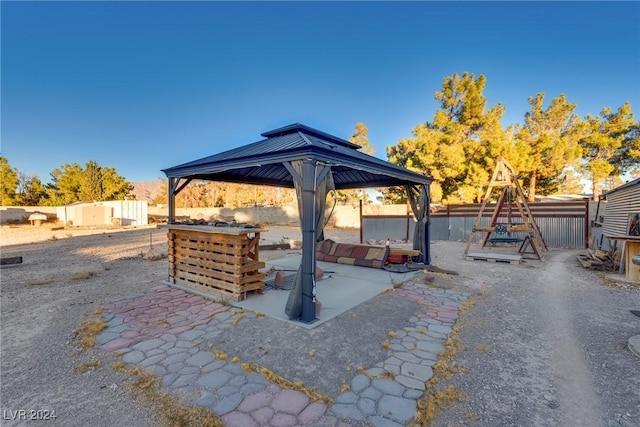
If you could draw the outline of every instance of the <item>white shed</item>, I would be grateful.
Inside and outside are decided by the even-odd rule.
[[[129,200],[120,200],[118,201],[110,201],[87,203],[78,203],[57,208],[57,213],[58,219],[68,225],[81,226],[95,226],[118,225],[116,226],[144,225],[148,225],[148,206],[147,201]]]

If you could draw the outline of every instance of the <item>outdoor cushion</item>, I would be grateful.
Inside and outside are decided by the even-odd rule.
[[[326,239],[317,243],[316,248],[316,259],[322,261],[374,268],[383,268],[386,262],[389,252],[389,247],[383,246],[375,246],[356,244],[338,243],[330,239]]]

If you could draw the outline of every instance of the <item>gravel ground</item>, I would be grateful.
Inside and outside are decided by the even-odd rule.
[[[437,417],[432,425],[523,426],[574,425],[613,426],[636,426],[640,417],[640,360],[626,348],[626,339],[640,333],[640,319],[628,311],[640,308],[639,287],[610,285],[600,273],[581,269],[575,260],[579,251],[552,251],[544,261],[531,261],[518,265],[462,260],[463,242],[434,242],[432,248],[434,265],[458,271],[457,284],[475,294],[476,305],[459,320],[462,347],[455,362],[461,372],[437,387],[453,384],[464,397]],[[55,410],[58,418],[48,425],[155,426],[161,421],[152,406],[132,399],[126,384],[131,380],[110,368],[110,355],[95,350],[79,351],[74,338],[77,329],[93,310],[108,302],[157,286],[167,275],[167,260],[147,261],[140,256],[152,245],[155,252],[166,252],[166,230],[153,228],[118,230],[60,230],[1,227],[2,256],[23,255],[24,264],[1,269],[1,393],[2,425],[15,425],[7,419],[20,410]],[[397,326],[392,307],[381,307],[375,298],[335,320],[346,330],[366,331],[377,344],[381,334]],[[254,331],[247,329],[244,334],[271,344],[269,355],[246,354],[262,364],[294,376],[315,375],[298,366],[290,366],[269,330]],[[356,357],[355,363],[379,357],[377,348],[360,336],[335,335],[336,355],[341,365]],[[273,226],[263,237],[263,244],[278,243],[285,237],[299,239],[299,229]],[[327,237],[346,242],[358,242],[358,231],[327,230]],[[260,251],[263,260],[284,256],[295,251]],[[103,366],[82,374],[75,369],[98,359]],[[229,336],[227,346],[242,354],[246,344]],[[328,376],[321,388],[334,391],[338,377]],[[351,319],[374,319],[378,315],[384,325]]]
[[[463,374],[455,375],[451,381],[440,386],[452,384],[466,396],[453,407],[436,418],[433,425],[514,426],[640,426],[640,359],[633,355],[626,346],[627,338],[640,333],[640,319],[628,311],[640,308],[640,288],[627,285],[615,285],[604,279],[602,273],[584,270],[576,262],[577,251],[552,250],[543,262],[533,261],[521,267],[506,264],[483,272],[483,263],[465,263],[465,272],[482,291],[476,299],[476,306],[460,322],[462,349],[455,359]]]
[[[31,410],[55,411],[57,418],[53,424],[108,426],[118,425],[145,426],[157,425],[157,417],[153,412],[131,400],[121,375],[106,367],[110,362],[92,351],[79,352],[74,340],[75,332],[91,311],[106,302],[150,288],[166,277],[166,266],[140,259],[140,252],[148,249],[150,232],[156,242],[160,242],[165,232],[153,229],[142,229],[117,232],[113,230],[36,230],[2,227],[2,255],[23,255],[24,264],[2,268],[1,359],[2,366],[1,389],[2,418],[5,424],[14,416],[7,411],[26,410],[28,418]],[[75,373],[74,369],[94,360],[102,360],[104,368],[82,374]],[[11,241],[21,242],[10,246]]]

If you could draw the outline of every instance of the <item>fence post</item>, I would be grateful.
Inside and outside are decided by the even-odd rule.
[[[590,222],[589,203],[589,199],[585,198],[585,210],[584,231],[584,241],[585,249],[589,249],[590,229]]]

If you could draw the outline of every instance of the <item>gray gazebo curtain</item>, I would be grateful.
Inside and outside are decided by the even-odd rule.
[[[311,295],[303,294],[303,266],[301,262],[296,274],[293,286],[289,294],[285,308],[285,312],[288,316],[290,320],[297,320],[302,316],[303,298],[311,298],[315,304],[315,270],[316,266],[315,257],[315,243],[324,239],[324,231],[327,193],[335,190],[332,174],[329,166],[323,165],[314,161],[313,166],[315,170],[314,176],[313,189],[304,189],[303,174],[304,160],[291,161],[291,172],[295,172],[294,183],[297,199],[299,216],[304,240],[305,228],[305,221],[303,221],[303,215],[314,215],[314,220],[313,222],[315,239],[311,254],[312,260],[311,279],[313,284]],[[305,212],[305,205],[303,195],[305,191],[312,191],[314,195],[313,212]],[[303,250],[310,248],[303,245]],[[303,262],[305,259],[305,254],[303,253]]]
[[[431,262],[429,243],[429,238],[430,212],[429,207],[430,203],[429,186],[425,185],[421,185],[417,187],[412,185],[407,185],[406,189],[411,206],[417,221],[414,232],[413,239],[413,249],[420,251],[419,261],[428,266]]]

